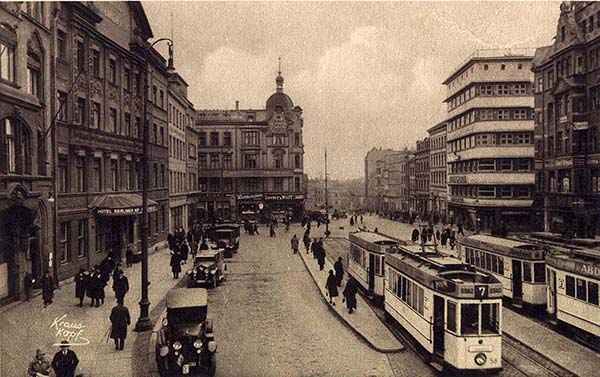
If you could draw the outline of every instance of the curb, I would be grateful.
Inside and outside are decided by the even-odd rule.
[[[375,350],[382,353],[397,353],[401,352],[406,348],[402,344],[400,348],[384,348],[380,347],[375,344],[368,338],[357,329],[345,318],[338,313],[329,303],[325,302],[329,310],[336,314],[343,322],[346,326],[353,330],[353,332],[361,338]],[[300,257],[316,285],[319,292],[324,299],[325,299],[314,275],[310,268],[309,268],[304,256],[300,255]],[[375,319],[379,320],[378,318]]]

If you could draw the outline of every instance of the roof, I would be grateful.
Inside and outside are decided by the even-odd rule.
[[[430,134],[434,133],[441,130],[446,129],[447,125],[447,121],[443,121],[428,129],[427,132]]]
[[[137,194],[130,194],[109,194],[97,196],[88,206],[88,208],[96,210],[96,213],[100,215],[113,216],[124,216],[142,214],[142,197]],[[152,200],[148,199],[147,203],[149,212],[157,211],[158,203]]]
[[[512,248],[516,248],[526,246],[532,246],[535,244],[520,241],[512,239],[497,237],[486,235],[478,234],[480,235],[472,235],[465,238],[469,239],[474,240],[491,244],[503,246]]]
[[[213,257],[223,251],[224,250],[220,248],[218,249],[211,249],[203,250],[199,251],[196,255],[196,258],[209,257]]]
[[[167,297],[166,303],[168,308],[182,308],[203,306],[207,306],[208,300],[207,290],[203,288],[196,288],[192,289],[182,288],[175,288],[168,292]]]
[[[390,238],[378,233],[370,232],[364,232],[360,231],[362,232],[358,232],[351,234],[354,236],[368,242],[374,243],[383,242],[387,241],[398,242],[397,240]]]
[[[290,110],[294,107],[293,102],[290,97],[286,94],[282,92],[276,92],[269,97],[266,102],[266,110],[274,109],[280,107],[285,111]]]

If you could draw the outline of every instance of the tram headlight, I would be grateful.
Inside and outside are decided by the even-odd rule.
[[[196,339],[198,340],[194,341],[193,346],[198,349],[202,347],[203,344],[201,340],[200,339]]]
[[[162,346],[160,349],[159,353],[161,357],[165,357],[167,356],[169,352],[169,348],[166,346]]]
[[[173,344],[173,349],[177,351],[181,349],[182,348],[182,344],[178,341],[175,341]]]
[[[486,362],[487,360],[487,356],[483,353],[478,353],[475,357],[474,359],[475,363],[479,366],[483,366]]]

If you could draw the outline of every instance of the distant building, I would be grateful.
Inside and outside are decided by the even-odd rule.
[[[448,183],[449,187],[448,212],[455,222],[461,222],[473,228],[484,230],[504,225],[509,229],[527,230],[532,222],[531,210],[534,179],[533,151],[533,106],[531,61],[534,52],[527,49],[518,50],[478,50],[455,70],[450,75],[444,82],[447,87],[447,97],[445,101],[448,105],[447,140]]]
[[[381,191],[382,182],[381,171],[382,166],[380,165],[378,170],[377,162],[385,157],[386,154],[393,151],[389,149],[374,148],[369,151],[365,157],[365,172],[364,193],[366,210],[375,211],[381,210],[381,192],[378,196],[378,190]]]
[[[200,110],[196,112],[195,128],[199,135],[198,161],[199,169],[199,197],[198,210],[205,220],[217,219],[234,220],[254,219],[264,221],[273,215],[280,216],[288,212],[296,220],[300,220],[303,215],[305,195],[303,168],[304,147],[302,136],[303,121],[302,108],[293,104],[292,100],[283,90],[284,80],[280,72],[276,79],[276,92],[267,99],[265,109],[252,109],[240,110],[236,103],[236,110]]]
[[[405,204],[407,203],[405,177],[406,177],[405,168],[405,162],[408,155],[413,151],[389,151],[381,161],[383,162],[382,168],[383,172],[382,185],[383,185],[381,210],[385,216],[390,216],[397,215],[403,211],[408,211]]]
[[[536,173],[535,208],[541,221],[538,228],[548,231],[568,234],[576,237],[591,238],[600,233],[600,87],[599,83],[600,51],[598,43],[600,39],[600,2],[563,2],[553,45],[537,48],[532,66],[535,77],[535,169]]]
[[[429,188],[431,196],[431,211],[434,218],[442,219],[446,218],[447,212],[447,150],[446,146],[447,140],[447,131],[446,122],[441,122],[428,130],[430,143],[430,160],[429,167],[430,173],[429,184]]]
[[[416,142],[415,163],[415,186],[416,211],[421,219],[429,219],[431,214],[431,203],[429,183],[430,176],[430,171],[429,167],[430,163],[430,138],[426,138]]]

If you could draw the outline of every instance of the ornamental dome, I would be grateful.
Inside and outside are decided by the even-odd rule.
[[[293,102],[289,96],[283,92],[283,87],[284,79],[280,72],[278,72],[278,76],[276,78],[276,93],[272,94],[267,100],[266,105],[266,109],[271,111],[275,110],[279,107],[282,111],[287,112],[294,108]]]

